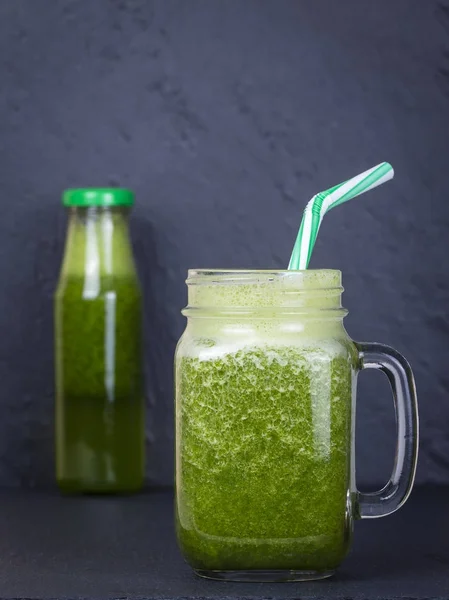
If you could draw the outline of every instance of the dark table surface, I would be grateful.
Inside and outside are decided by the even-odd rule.
[[[449,488],[433,488],[415,490],[405,507],[390,517],[357,523],[352,551],[336,576],[331,579],[318,582],[269,584],[212,582],[195,577],[178,552],[174,536],[172,516],[172,493],[159,492],[124,498],[100,498],[94,497],[64,498],[54,494],[27,492],[1,492],[0,497],[0,598],[218,598],[305,598],[309,597],[369,599],[401,597],[414,598],[449,598]]]

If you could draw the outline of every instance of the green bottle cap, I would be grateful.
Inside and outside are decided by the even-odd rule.
[[[134,203],[134,194],[131,190],[122,188],[79,188],[77,189],[71,189],[64,191],[62,201],[64,206],[69,207],[102,207],[125,206],[132,206]]]

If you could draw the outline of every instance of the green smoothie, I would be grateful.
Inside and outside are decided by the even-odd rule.
[[[351,494],[352,380],[356,357],[353,348],[340,323],[331,324],[303,316],[277,318],[282,289],[243,286],[237,289],[189,290],[189,302],[203,318],[192,318],[178,348],[176,372],[177,414],[177,531],[181,548],[189,563],[199,571],[297,570],[324,573],[338,566],[348,550],[352,528]],[[314,298],[303,301],[303,306],[311,315],[315,306],[331,306],[334,299]],[[242,317],[220,315],[218,308],[213,318],[207,306],[221,306],[242,311]],[[244,314],[245,307],[253,307],[254,314]],[[294,302],[293,289],[287,303]]]
[[[72,492],[116,492],[137,490],[142,486],[144,470],[144,414],[142,380],[141,331],[141,295],[128,237],[126,220],[118,209],[97,211],[85,210],[73,215],[70,222],[63,268],[56,296],[55,313],[56,344],[56,448],[58,485],[62,490]]]

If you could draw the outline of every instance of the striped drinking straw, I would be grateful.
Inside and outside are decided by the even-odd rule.
[[[290,270],[298,270],[307,269],[322,220],[327,211],[392,179],[394,175],[394,171],[390,163],[384,162],[342,183],[315,195],[308,203],[305,209],[300,227],[292,253],[288,268]]]

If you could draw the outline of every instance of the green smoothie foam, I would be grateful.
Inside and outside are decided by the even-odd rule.
[[[346,553],[351,532],[351,514],[347,507],[351,486],[351,442],[352,438],[351,379],[355,361],[354,350],[341,325],[338,274],[333,271],[316,273],[310,270],[298,285],[298,274],[273,280],[262,274],[259,281],[234,285],[192,285],[189,289],[189,317],[197,308],[203,318],[193,319],[179,345],[176,368],[178,445],[177,450],[177,526],[179,540],[185,556],[194,567],[201,570],[304,570],[324,572],[336,568]],[[338,317],[328,320],[333,308]],[[219,310],[227,312],[227,316],[218,318]]]

